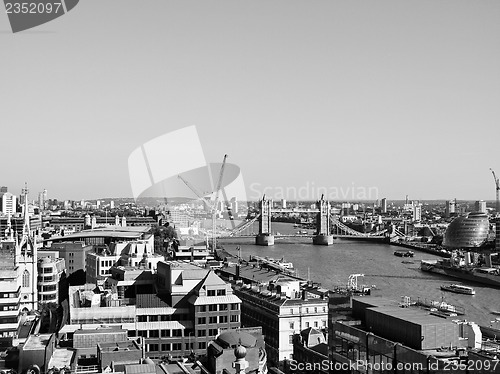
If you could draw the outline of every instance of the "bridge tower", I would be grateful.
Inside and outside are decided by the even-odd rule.
[[[333,245],[333,236],[330,232],[330,217],[331,207],[329,202],[324,200],[324,195],[322,195],[320,200],[316,202],[317,209],[320,211],[317,214],[317,226],[316,234],[313,238],[313,244],[318,245]]]
[[[266,200],[265,194],[259,204],[261,215],[260,213],[259,226],[259,232],[256,238],[256,245],[265,246],[269,246],[274,245],[274,235],[272,235],[271,226],[271,213],[273,204],[272,200]]]

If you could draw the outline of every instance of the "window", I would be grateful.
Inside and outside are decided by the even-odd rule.
[[[138,318],[138,322],[147,322],[147,316],[141,315],[136,318]]]
[[[305,313],[309,313],[309,309],[310,308],[306,307]]]
[[[218,289],[217,292],[217,296],[225,296],[226,294],[226,290],[224,289]]]
[[[219,311],[224,311],[228,310],[228,305],[226,304],[219,304]]]
[[[218,333],[218,329],[209,329],[208,332],[209,336],[216,336]]]
[[[206,342],[201,342],[199,343],[198,344],[198,349],[206,349]]]
[[[292,334],[290,335],[289,336],[289,344],[293,344],[293,336],[295,335]]]
[[[306,322],[305,325],[306,328],[309,328],[310,323],[308,322]]]
[[[138,332],[138,336],[142,337],[147,338],[147,330],[139,330]]]
[[[232,303],[231,306],[231,310],[239,310],[239,304],[235,303]]]
[[[149,337],[151,338],[155,338],[159,337],[159,331],[157,330],[150,330],[149,333]]]
[[[215,316],[211,317],[209,317],[209,322],[210,324],[214,324],[217,323],[217,317]]]
[[[318,326],[318,321],[314,321],[314,327],[317,328]]]
[[[216,291],[214,290],[207,290],[207,296],[216,296]]]
[[[198,334],[197,335],[198,337],[202,337],[206,336],[206,330],[198,330]]]
[[[204,317],[199,317],[198,320],[198,324],[206,324],[206,318]]]
[[[294,310],[292,309],[290,309],[290,314],[294,314]]]
[[[239,322],[239,315],[231,315],[230,318],[230,322]]]
[[[154,322],[158,321],[158,315],[151,315],[150,317],[149,315],[149,320],[150,322]]]
[[[209,305],[209,311],[217,311],[217,305],[215,304],[211,305]]]
[[[294,322],[289,322],[289,325],[290,329],[294,329]]]
[[[22,278],[22,283],[23,287],[29,287],[30,285],[30,273],[26,270],[24,270]]]
[[[199,312],[206,312],[206,305],[202,305],[200,306],[199,307]]]
[[[148,344],[149,347],[148,351],[158,351],[158,344]]]
[[[219,323],[227,323],[228,321],[228,317],[226,316],[219,316]]]
[[[182,344],[180,343],[173,343],[172,346],[172,350],[175,351],[180,351],[182,348]]]
[[[323,307],[323,312],[326,312],[326,307]]]
[[[322,326],[325,327],[326,327],[326,320],[322,320]]]
[[[314,313],[317,313],[317,307],[314,307]]]
[[[170,330],[168,329],[164,330],[161,330],[161,337],[170,337]]]
[[[180,329],[173,329],[172,332],[172,336],[177,337],[182,336],[182,330]]]
[[[172,350],[171,349],[171,344],[169,343],[164,343],[166,344],[161,344],[161,351],[163,352]]]

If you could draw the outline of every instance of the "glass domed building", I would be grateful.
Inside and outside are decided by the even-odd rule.
[[[490,225],[488,217],[486,213],[478,212],[473,212],[463,216],[458,217],[452,221],[446,230],[443,240],[443,246],[450,248],[476,248],[482,246],[487,241],[490,230]]]

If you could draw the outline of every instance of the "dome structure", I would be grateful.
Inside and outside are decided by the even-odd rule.
[[[234,354],[237,360],[238,359],[244,359],[247,353],[247,352],[246,348],[242,345],[237,345],[234,350]]]
[[[458,217],[452,221],[446,230],[443,240],[443,246],[450,248],[476,248],[484,244],[487,240],[490,229],[489,220],[487,214],[480,212],[473,212],[463,216]]]

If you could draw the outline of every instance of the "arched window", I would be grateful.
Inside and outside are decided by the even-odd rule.
[[[22,280],[22,286],[25,287],[29,287],[30,285],[30,274],[26,269],[23,273]]]

